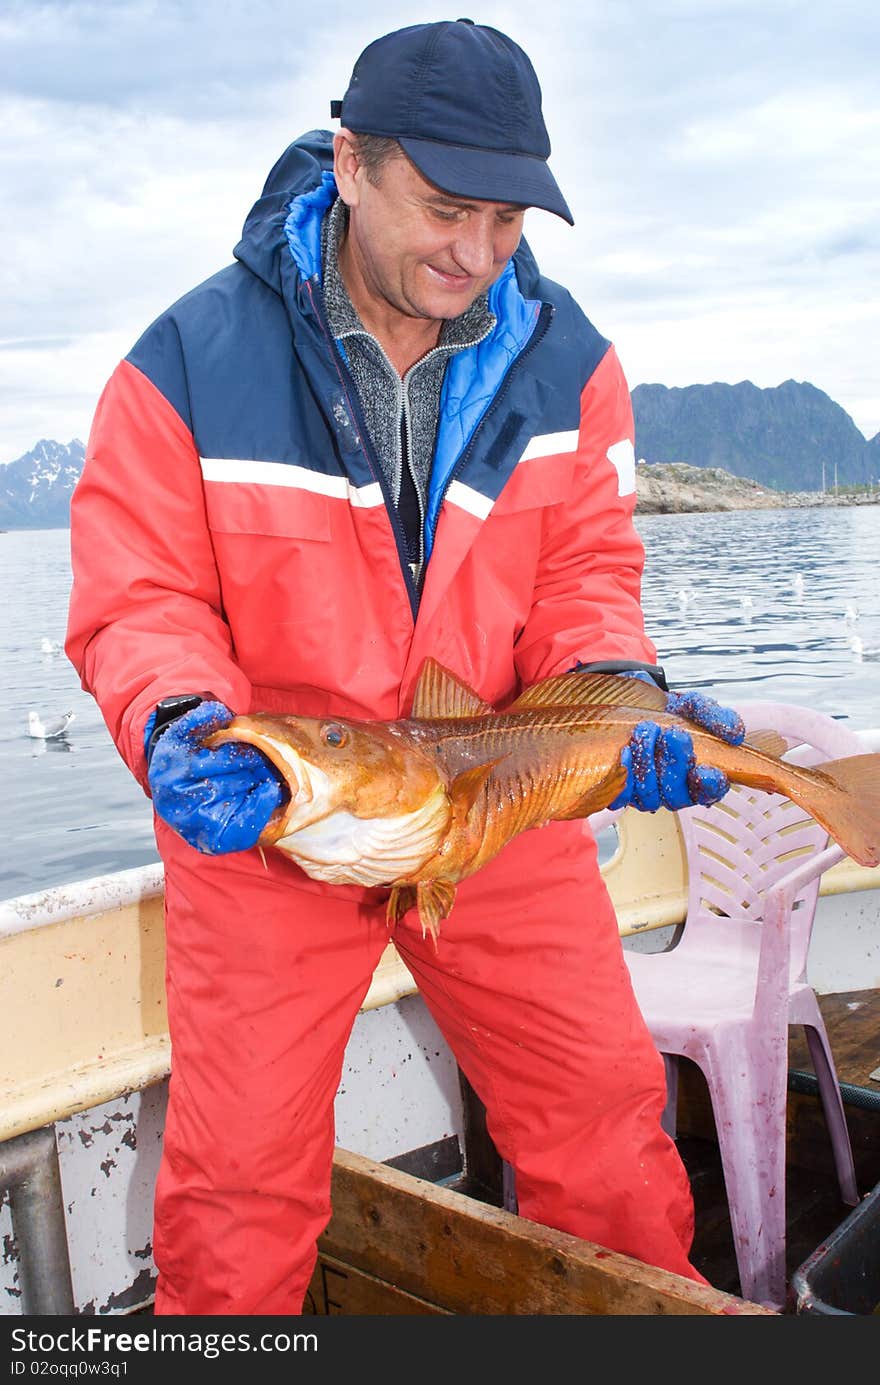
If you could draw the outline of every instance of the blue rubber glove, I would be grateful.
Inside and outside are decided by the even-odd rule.
[[[205,701],[170,724],[155,743],[149,765],[148,778],[156,813],[192,846],[204,854],[222,854],[245,850],[255,845],[273,813],[283,800],[283,789],[273,767],[256,748],[243,744],[227,743],[210,750],[201,744],[209,734],[228,725],[234,714],[220,701]],[[149,720],[144,735],[147,741],[152,728]]]
[[[674,811],[697,804],[705,806],[717,802],[726,794],[730,786],[727,776],[715,767],[697,764],[691,736],[685,729],[677,727],[664,729],[648,719],[637,724],[621,756],[621,762],[628,771],[626,786],[610,806],[615,809],[631,806],[643,811],[653,812],[663,807]],[[667,694],[666,712],[688,718],[733,745],[741,744],[745,734],[743,722],[735,711],[696,691]],[[648,674],[633,670],[623,675],[654,683]]]

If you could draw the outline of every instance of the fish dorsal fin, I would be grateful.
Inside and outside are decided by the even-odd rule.
[[[505,709],[507,713],[556,705],[574,706],[623,705],[655,711],[665,711],[667,695],[656,685],[640,679],[605,673],[572,672],[543,680],[524,691],[513,704]]]
[[[476,692],[449,670],[429,656],[423,663],[416,686],[410,717],[417,719],[450,718],[467,718],[495,713],[495,709],[481,698]]]
[[[789,749],[788,741],[778,732],[771,730],[756,730],[748,734],[743,743],[747,747],[780,759]]]

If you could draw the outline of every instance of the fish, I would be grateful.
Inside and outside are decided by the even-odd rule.
[[[204,740],[208,747],[234,742],[255,746],[275,768],[287,792],[257,842],[287,854],[312,878],[329,883],[390,887],[386,916],[391,927],[413,906],[436,948],[442,921],[450,915],[459,882],[482,868],[520,833],[557,821],[585,818],[612,804],[628,780],[621,756],[638,722],[649,719],[664,728],[679,726],[691,735],[697,764],[716,766],[734,783],[786,796],[817,820],[854,860],[866,866],[880,865],[880,753],[867,753],[806,768],[781,760],[788,743],[774,732],[754,732],[736,747],[681,715],[665,712],[667,696],[657,685],[615,674],[576,672],[541,679],[500,712],[450,670],[431,657],[422,664],[409,717],[386,721],[257,712],[238,716]]]

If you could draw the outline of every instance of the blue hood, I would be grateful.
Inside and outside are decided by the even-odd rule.
[[[245,220],[241,237],[233,252],[234,256],[279,294],[282,290],[281,272],[282,252],[287,243],[304,278],[320,271],[319,250],[320,218],[312,215],[316,210],[322,214],[335,195],[335,182],[332,175],[333,153],[331,131],[316,129],[304,134],[288,146],[269,172],[262,193]],[[525,297],[542,297],[540,272],[527,242],[522,240],[513,261],[519,288]],[[294,202],[304,196],[307,200],[295,209]]]
[[[261,197],[254,205],[245,221],[240,241],[234,248],[233,255],[280,295],[282,291],[281,267],[283,253],[288,253],[284,226],[294,200],[320,187],[325,174],[336,191],[332,176],[332,133],[324,130],[312,130],[288,146],[272,168],[265,182]]]

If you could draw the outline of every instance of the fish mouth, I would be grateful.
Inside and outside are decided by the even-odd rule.
[[[206,746],[213,747],[225,743],[246,743],[260,751],[276,771],[286,792],[284,800],[273,813],[260,836],[260,843],[270,845],[313,821],[322,814],[308,812],[317,799],[313,780],[314,768],[291,746],[261,731],[242,726],[229,726],[214,733],[205,740]]]

